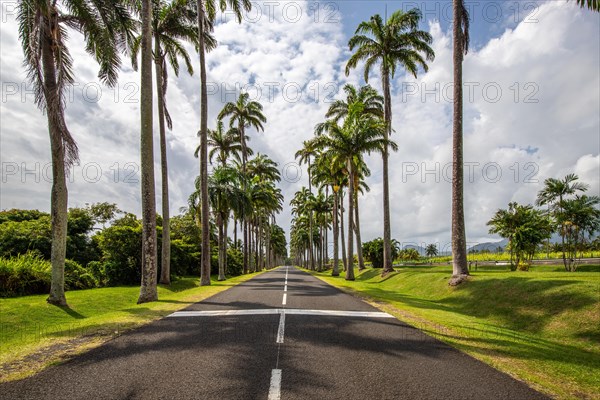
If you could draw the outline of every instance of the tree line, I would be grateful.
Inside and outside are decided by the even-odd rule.
[[[112,87],[116,85],[123,55],[131,57],[133,66],[137,68],[137,54],[140,54],[141,97],[140,108],[140,143],[142,222],[142,274],[139,303],[157,300],[157,259],[156,210],[153,143],[153,60],[157,87],[163,204],[162,231],[169,231],[168,168],[166,153],[165,125],[170,128],[171,121],[166,104],[167,63],[178,75],[180,58],[190,73],[192,64],[183,44],[187,40],[194,45],[199,55],[200,76],[200,150],[199,203],[209,205],[208,148],[208,111],[206,53],[218,46],[213,34],[217,11],[229,8],[241,23],[243,13],[252,9],[251,0],[142,0],[138,1],[120,0],[19,0],[17,20],[27,76],[35,91],[35,104],[46,114],[52,159],[51,220],[51,248],[52,280],[48,303],[66,305],[64,278],[68,225],[68,206],[67,171],[79,158],[77,143],[67,125],[65,117],[66,94],[69,86],[74,83],[73,60],[68,47],[68,32],[71,28],[83,34],[86,52],[99,63],[98,76],[103,83]],[[392,130],[390,81],[399,65],[415,75],[419,66],[426,69],[425,61],[433,58],[429,34],[416,29],[421,17],[419,10],[395,12],[385,23],[378,14],[360,24],[349,45],[351,51],[355,50],[346,67],[346,74],[361,61],[365,62],[365,79],[368,83],[370,67],[379,62],[384,96],[383,127],[377,128],[386,142]],[[454,84],[452,234],[454,259],[452,272],[457,284],[467,275],[463,201],[462,160],[462,61],[469,44],[469,19],[463,0],[453,0]],[[392,270],[388,172],[388,144],[379,148],[383,163],[383,202],[384,274]],[[210,209],[206,206],[200,209],[202,259],[200,263],[202,285],[210,285]],[[165,235],[162,240],[161,260],[164,264],[163,282],[168,283],[170,235]],[[323,128],[328,131],[344,130],[353,124],[373,124],[353,116],[341,126]],[[600,10],[599,0],[577,0],[577,4],[596,11]],[[348,245],[351,250],[354,219],[349,211]],[[354,198],[354,182],[349,178],[348,187],[349,210]],[[346,168],[346,174],[354,178],[358,173],[353,160]],[[248,237],[248,222],[243,219],[244,240]],[[244,249],[250,244],[245,240]],[[250,251],[244,251],[246,259]]]

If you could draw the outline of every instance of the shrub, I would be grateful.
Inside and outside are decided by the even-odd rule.
[[[363,255],[367,260],[372,262],[373,268],[383,268],[383,238],[377,238],[369,242],[364,243],[362,248],[363,252]],[[392,260],[396,259],[398,252],[398,243],[394,240],[392,240]]]
[[[227,247],[227,269],[226,274],[233,276],[241,275],[243,271],[243,253],[239,249],[231,247]]]
[[[8,297],[37,294],[44,294],[49,293],[51,280],[51,263],[43,259],[39,253],[33,252],[28,253],[11,258],[0,258],[0,297]],[[75,262],[71,260],[66,260],[65,265],[65,289],[69,290],[94,288],[98,286],[98,281],[92,274]]]
[[[50,289],[51,271],[51,267],[50,262],[43,259],[38,253],[32,252],[10,258],[0,258],[0,297],[8,297],[32,294],[48,293]]]

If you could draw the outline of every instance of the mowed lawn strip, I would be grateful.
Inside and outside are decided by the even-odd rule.
[[[466,284],[453,289],[447,285],[452,267],[431,267],[421,266],[396,268],[396,272],[381,278],[381,271],[369,268],[358,273],[354,282],[345,280],[343,270],[340,277],[332,277],[330,271],[312,274],[326,282],[371,301],[376,306],[419,328],[425,332],[529,384],[536,389],[561,399],[600,399],[600,268],[596,266],[582,266],[580,271],[573,273],[562,272],[560,266],[536,266],[527,272],[516,272],[480,269],[472,272],[472,279]]]
[[[261,272],[234,277],[221,282],[212,277],[211,286],[199,287],[199,277],[186,277],[176,280],[170,286],[158,285],[159,301],[137,305],[136,302],[139,295],[139,286],[113,287],[71,291],[66,292],[69,308],[62,308],[46,303],[47,295],[39,295],[0,299],[0,382],[22,378],[38,371],[48,365],[64,359],[66,351],[69,355],[104,342],[126,330],[151,322],[252,278]]]

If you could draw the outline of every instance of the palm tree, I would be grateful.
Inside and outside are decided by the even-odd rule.
[[[399,10],[393,13],[385,24],[380,16],[376,14],[367,22],[361,22],[348,44],[351,51],[356,50],[346,64],[345,74],[349,75],[350,69],[355,68],[360,61],[365,61],[364,72],[364,80],[368,83],[369,72],[374,64],[380,63],[384,101],[385,139],[387,140],[392,130],[392,121],[390,79],[394,77],[397,65],[401,66],[416,77],[419,66],[427,72],[428,68],[426,61],[434,60],[434,52],[429,45],[432,41],[431,34],[417,29],[422,16],[420,11],[416,8],[405,12]],[[383,202],[384,224],[384,264],[382,275],[393,271],[391,252],[391,228],[389,198],[388,150],[384,148],[382,153],[383,165]]]
[[[549,210],[556,216],[562,213],[564,206],[564,202],[567,196],[576,194],[578,192],[584,192],[589,189],[589,185],[576,181],[580,178],[574,174],[569,174],[562,179],[549,178],[544,181],[544,188],[538,192],[536,203],[537,206],[547,205]],[[568,261],[564,250],[565,242],[565,230],[560,228],[563,260],[564,267],[568,270]]]
[[[453,92],[454,96],[453,111],[453,158],[452,181],[452,238],[453,274],[449,284],[455,286],[461,283],[469,273],[467,262],[467,249],[464,217],[463,172],[463,102],[462,79],[462,67],[463,57],[467,54],[469,43],[469,16],[463,0],[453,0],[453,65],[454,77]]]
[[[243,209],[248,207],[249,199],[245,192],[241,188],[241,182],[242,178],[237,169],[226,166],[220,166],[214,170],[212,175],[209,178],[209,197],[212,209],[216,220],[218,232],[218,248],[219,270],[218,281],[225,280],[225,272],[227,268],[227,222],[231,209]]]
[[[311,157],[314,157],[316,155],[316,151],[313,141],[303,141],[303,148],[295,153],[295,157],[301,165],[306,163],[308,166],[308,177],[309,191],[312,195],[311,168]],[[314,253],[312,244],[313,242],[313,219],[312,210],[309,213],[309,221],[310,225],[309,230],[309,236],[310,238],[309,243],[311,243],[309,250],[309,254],[310,266],[311,270],[315,270]]]
[[[357,167],[362,160],[362,154],[371,154],[372,152],[381,153],[385,152],[387,148],[397,149],[397,145],[386,138],[386,125],[381,119],[362,113],[360,108],[351,112],[345,120],[342,127],[335,122],[330,120],[319,127],[322,132],[327,133],[316,137],[316,145],[331,153],[336,161],[344,163],[348,180],[348,227],[347,248],[348,254],[347,259],[346,280],[354,280],[353,257],[353,245],[355,190],[355,178],[358,172]]]
[[[215,0],[197,0],[198,34],[198,48],[200,64],[201,96],[200,103],[200,176],[201,200],[202,204],[208,204],[208,156],[207,152],[208,144],[208,108],[207,85],[206,62],[207,41],[206,32],[211,31],[213,23],[216,17],[216,11],[217,9]],[[209,225],[209,212],[208,207],[202,207],[202,250],[201,273],[201,285],[210,285],[210,248]],[[242,21],[242,8],[248,12],[252,6],[250,0],[219,0],[219,7],[222,12],[229,6],[235,15],[238,23]]]
[[[153,142],[152,87],[152,6],[150,0],[143,0],[141,10],[142,29],[141,34],[141,153],[141,185],[142,207],[142,272],[140,292],[138,304],[158,300],[156,283],[157,261],[156,214]]]
[[[312,165],[311,172],[312,178],[318,185],[327,185],[331,187],[333,193],[332,210],[333,246],[333,261],[332,276],[339,276],[339,243],[340,225],[339,210],[340,196],[344,180],[343,167],[338,163],[334,163],[334,158],[332,153],[325,152],[321,152],[315,163]]]
[[[233,127],[237,124],[238,133],[241,140],[242,148],[242,173],[246,176],[246,166],[248,154],[247,150],[245,130],[248,127],[253,127],[257,130],[264,131],[263,123],[266,123],[266,118],[262,112],[263,108],[259,102],[249,100],[249,93],[241,93],[235,103],[231,102],[227,102],[217,118],[221,119],[228,116],[230,116],[230,126]],[[244,273],[248,273],[248,224],[243,215],[243,226],[244,246],[243,255]]]
[[[67,44],[67,28],[72,28],[82,33],[86,44],[86,51],[95,58],[100,65],[99,76],[102,82],[112,87],[116,84],[120,61],[120,52],[125,50],[131,43],[134,24],[125,6],[121,3],[110,2],[110,6],[103,0],[98,1],[46,0],[21,0],[18,5],[19,36],[23,49],[28,79],[34,87],[36,105],[46,114],[50,139],[52,166],[51,212],[52,216],[51,229],[52,240],[51,253],[52,272],[50,293],[47,301],[52,304],[67,305],[64,290],[64,271],[66,250],[68,193],[66,181],[67,169],[78,161],[78,150],[77,145],[65,122],[65,91],[74,81],[72,66],[73,62]]]
[[[586,7],[591,10],[594,11],[600,12],[600,0],[576,0],[576,2],[581,8],[585,8]]]
[[[336,100],[329,108],[326,117],[331,119],[336,122],[347,117],[351,112],[358,112],[380,118],[384,117],[383,97],[374,89],[369,85],[363,86],[358,89],[350,84],[346,84],[343,89],[346,94],[346,100]],[[355,222],[354,226],[357,243],[357,253],[360,271],[365,268],[362,250],[358,201],[358,194],[355,192],[355,205],[354,203]],[[368,192],[368,188],[363,180],[364,176],[369,176],[370,172],[363,161],[357,167],[357,172],[354,185],[355,191],[366,189]],[[317,134],[318,134],[323,125],[317,125]]]
[[[189,74],[193,75],[193,67],[190,57],[181,40],[197,44],[198,40],[197,27],[195,23],[197,18],[193,3],[189,0],[175,0],[170,3],[158,0],[153,0],[153,9],[152,33],[154,40],[154,57],[157,93],[157,100],[161,161],[162,221],[161,270],[160,283],[170,284],[170,222],[168,179],[168,166],[166,150],[166,143],[165,120],[168,130],[172,130],[172,121],[166,105],[166,96],[168,76],[167,60],[178,77],[180,67],[178,59],[183,58]],[[141,36],[136,39],[132,53],[132,62],[137,70],[137,58]],[[209,48],[214,48],[217,42],[207,33],[207,44]]]
[[[427,257],[434,257],[438,255],[438,252],[436,244],[432,244],[434,243],[427,245],[426,250],[425,248],[425,253]]]

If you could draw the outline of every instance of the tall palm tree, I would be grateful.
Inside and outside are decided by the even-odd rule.
[[[158,300],[156,283],[157,261],[156,216],[155,189],[153,143],[153,123],[152,106],[153,102],[152,89],[152,7],[150,0],[143,0],[141,10],[142,29],[141,34],[141,149],[141,186],[142,208],[142,272],[140,292],[137,304]]]
[[[467,252],[464,216],[464,202],[463,153],[463,100],[462,77],[462,64],[464,56],[468,53],[469,40],[469,16],[463,0],[453,0],[453,68],[454,74],[453,95],[453,158],[452,181],[452,232],[451,236],[453,261],[453,274],[449,284],[455,286],[461,283],[469,273],[467,261]]]
[[[68,0],[21,0],[18,4],[19,37],[23,48],[28,79],[34,88],[36,106],[46,113],[52,159],[51,220],[51,233],[52,237],[51,254],[52,272],[50,294],[47,300],[50,304],[67,305],[64,290],[64,270],[66,250],[68,193],[66,181],[67,169],[78,161],[78,148],[65,120],[65,92],[74,81],[72,66],[73,62],[68,47],[68,27],[81,32],[86,43],[85,49],[100,65],[99,77],[103,83],[113,87],[116,83],[120,62],[120,52],[125,50],[132,43],[134,24],[124,3],[101,0],[96,1],[84,0],[78,1]]]
[[[312,196],[311,168],[311,157],[314,157],[316,154],[316,150],[314,145],[314,141],[303,141],[303,148],[299,150],[295,153],[295,158],[299,160],[300,165],[307,164],[308,176],[308,189]],[[312,244],[313,242],[313,218],[312,211],[309,211],[309,243],[311,243],[309,250],[309,257],[310,267],[313,271],[315,269],[314,252]]]
[[[353,245],[355,190],[355,177],[357,173],[357,166],[362,160],[362,154],[383,153],[387,148],[397,149],[397,145],[393,142],[386,138],[386,124],[381,119],[361,113],[359,109],[350,113],[342,126],[331,120],[324,123],[321,130],[326,133],[316,137],[317,145],[332,153],[335,159],[345,163],[348,180],[348,227],[347,248],[348,254],[345,280],[354,280],[353,255]]]
[[[154,55],[160,145],[161,163],[162,217],[161,275],[159,283],[170,284],[170,224],[168,177],[168,165],[166,149],[166,140],[165,123],[170,131],[172,127],[172,121],[167,108],[166,99],[168,77],[167,60],[177,77],[179,73],[179,58],[183,59],[189,74],[193,75],[193,66],[189,55],[182,42],[186,41],[197,45],[198,40],[195,5],[191,0],[175,0],[169,3],[163,0],[153,0],[153,10],[152,33],[154,41]],[[141,37],[139,36],[134,44],[132,55],[132,63],[137,69],[137,58]],[[216,45],[216,40],[207,32],[207,47],[213,49]]]
[[[340,192],[342,188],[344,180],[343,171],[343,167],[338,163],[334,163],[333,154],[326,152],[321,152],[319,157],[315,161],[311,169],[312,178],[317,184],[330,186],[333,192],[332,211],[333,245],[333,259],[332,276],[339,276],[339,243],[340,225],[339,210]]]
[[[225,272],[227,268],[227,222],[231,209],[240,209],[247,208],[250,200],[247,195],[241,188],[241,182],[242,178],[237,169],[226,166],[220,166],[214,170],[212,175],[209,178],[209,197],[212,209],[216,220],[218,232],[218,254],[219,266],[218,281],[225,280]]]
[[[247,150],[245,129],[249,127],[253,127],[257,130],[264,131],[264,123],[266,123],[266,118],[262,112],[263,108],[259,102],[251,101],[248,93],[240,93],[237,102],[227,102],[219,114],[218,118],[230,117],[230,126],[234,127],[237,124],[238,133],[241,139],[242,147],[242,173],[246,176],[246,166],[248,154]],[[248,223],[244,217],[242,218],[244,242],[243,255],[244,273],[248,273],[248,258],[249,254],[248,241]]]
[[[589,189],[589,185],[578,181],[579,177],[574,174],[568,174],[563,179],[549,178],[544,181],[544,188],[537,193],[536,205],[540,206],[547,205],[550,211],[554,213],[556,217],[562,213],[564,206],[564,202],[567,196],[576,194],[578,192],[584,192]],[[565,229],[560,229],[562,249],[563,261],[565,267],[568,271],[568,261],[566,257],[566,253],[564,248],[565,244]]]
[[[394,77],[398,64],[415,77],[420,66],[427,72],[428,68],[426,61],[433,61],[435,52],[431,49],[432,37],[428,32],[418,30],[418,26],[422,16],[421,12],[416,8],[405,12],[399,10],[393,13],[385,23],[377,13],[367,22],[361,22],[348,44],[351,51],[356,50],[346,64],[345,74],[349,75],[350,69],[355,68],[360,61],[365,61],[364,72],[364,80],[368,83],[369,72],[376,63],[380,63],[384,101],[384,119],[386,124],[385,139],[387,140],[392,130],[392,120],[390,79]],[[383,274],[393,271],[391,252],[391,229],[389,196],[388,149],[384,147],[382,156],[383,162],[383,202],[384,224],[384,259]]]
[[[217,5],[215,0],[197,0],[198,34],[199,38],[198,43],[198,47],[200,66],[201,93],[200,106],[200,171],[201,203],[208,204],[208,156],[207,152],[208,146],[208,107],[207,86],[206,59],[207,43],[206,32],[212,30],[212,26],[216,17]],[[202,207],[202,250],[201,273],[201,285],[210,285],[210,258],[209,213],[207,207]],[[221,11],[229,7],[236,17],[239,24],[242,19],[242,9],[246,11],[251,10],[252,5],[250,0],[218,0],[218,4]]]

